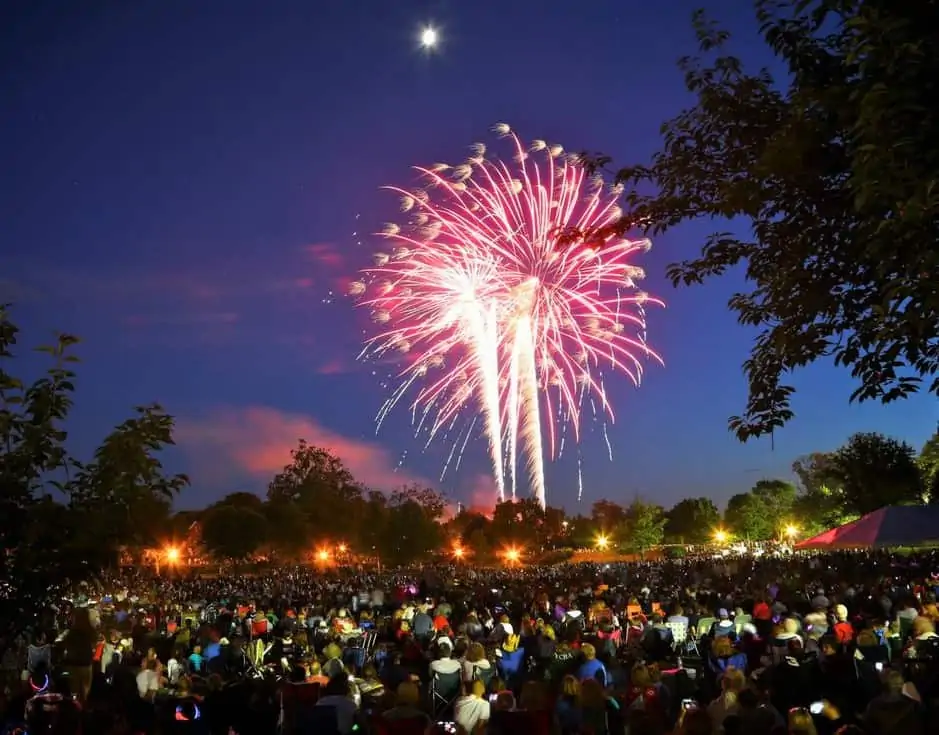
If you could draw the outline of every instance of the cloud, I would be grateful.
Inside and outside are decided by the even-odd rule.
[[[335,269],[343,268],[345,262],[343,257],[335,245],[328,243],[317,243],[309,245],[304,248],[309,257],[317,263]]]
[[[192,459],[196,476],[202,471],[217,478],[217,468],[226,461],[240,471],[267,482],[289,462],[291,450],[296,448],[299,439],[304,439],[311,445],[328,449],[340,458],[358,481],[373,489],[388,490],[412,482],[433,486],[432,482],[415,474],[397,468],[397,461],[390,451],[376,443],[344,436],[324,426],[309,416],[284,412],[270,407],[252,406],[241,408],[228,407],[215,410],[202,417],[178,419],[176,434],[177,443]]]
[[[348,372],[343,362],[337,359],[332,359],[320,365],[316,370],[317,374],[324,375],[336,375]]]

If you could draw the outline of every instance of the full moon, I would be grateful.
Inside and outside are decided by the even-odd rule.
[[[421,45],[426,49],[430,49],[436,46],[438,39],[437,31],[431,27],[427,27],[422,31],[420,39]]]

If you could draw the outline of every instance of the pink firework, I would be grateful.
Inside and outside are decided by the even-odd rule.
[[[401,356],[400,381],[379,414],[379,422],[408,395],[418,429],[427,429],[428,442],[451,430],[468,409],[483,417],[499,498],[505,498],[507,480],[516,496],[518,455],[524,452],[532,494],[545,505],[544,457],[555,458],[564,442],[559,429],[570,427],[578,442],[586,405],[611,423],[615,417],[604,386],[605,373],[623,373],[639,386],[645,359],[661,361],[645,341],[645,305],[662,303],[635,287],[644,274],[633,262],[636,255],[649,249],[650,241],[613,237],[600,244],[560,235],[572,232],[597,232],[621,218],[617,190],[606,187],[559,146],[535,140],[527,149],[506,125],[497,125],[495,131],[512,142],[514,164],[487,158],[484,144],[475,144],[466,163],[417,168],[425,186],[414,190],[392,189],[400,195],[407,224],[387,224],[382,234],[392,245],[349,289],[372,314],[381,331],[368,342],[362,355],[378,358]]]

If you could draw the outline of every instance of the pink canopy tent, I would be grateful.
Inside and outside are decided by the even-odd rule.
[[[797,544],[795,548],[799,550],[817,549],[825,550],[860,548],[908,546],[939,545],[939,506],[888,506],[869,513],[857,520],[827,531]]]

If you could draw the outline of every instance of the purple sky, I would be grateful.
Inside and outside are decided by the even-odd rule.
[[[21,0],[8,6],[0,31],[0,78],[5,98],[0,134],[0,300],[14,300],[28,342],[39,341],[56,329],[77,333],[84,339],[78,399],[71,427],[75,451],[86,452],[137,403],[159,401],[179,419],[179,445],[168,464],[193,476],[180,507],[200,506],[234,490],[261,490],[299,436],[335,449],[363,481],[380,488],[422,479],[469,503],[492,498],[484,440],[472,441],[460,470],[438,481],[449,447],[421,448],[402,410],[375,436],[373,419],[385,395],[371,367],[354,362],[367,322],[342,290],[376,248],[371,233],[395,210],[396,201],[379,186],[411,183],[410,165],[458,158],[497,121],[508,121],[523,137],[562,142],[570,150],[603,150],[622,163],[646,159],[656,145],[658,126],[689,101],[674,60],[695,50],[689,19],[696,2],[640,3],[594,0],[582,15],[576,2],[537,0],[411,3],[283,0],[278,2],[149,0],[89,4]],[[720,503],[763,477],[786,477],[797,454],[835,448],[856,430],[878,430],[922,445],[939,417],[934,396],[891,406],[849,406],[850,375],[829,365],[816,365],[797,376],[796,419],[775,439],[741,445],[726,431],[726,418],[745,406],[741,366],[753,337],[725,307],[740,277],[676,292],[664,279],[665,264],[699,250],[707,225],[672,231],[645,257],[646,289],[667,300],[668,308],[650,313],[649,339],[667,361],[665,369],[650,365],[640,391],[621,380],[611,388],[619,419],[609,430],[614,462],[597,427],[588,426],[582,446],[585,507],[601,496],[626,501],[638,493],[668,505],[687,495],[708,494]],[[735,49],[753,63],[766,61],[747,2],[710,2],[713,14],[738,34]],[[576,462],[566,459],[548,467],[548,501],[576,510]],[[427,21],[439,28],[443,45],[430,57],[417,50],[416,38]]]

